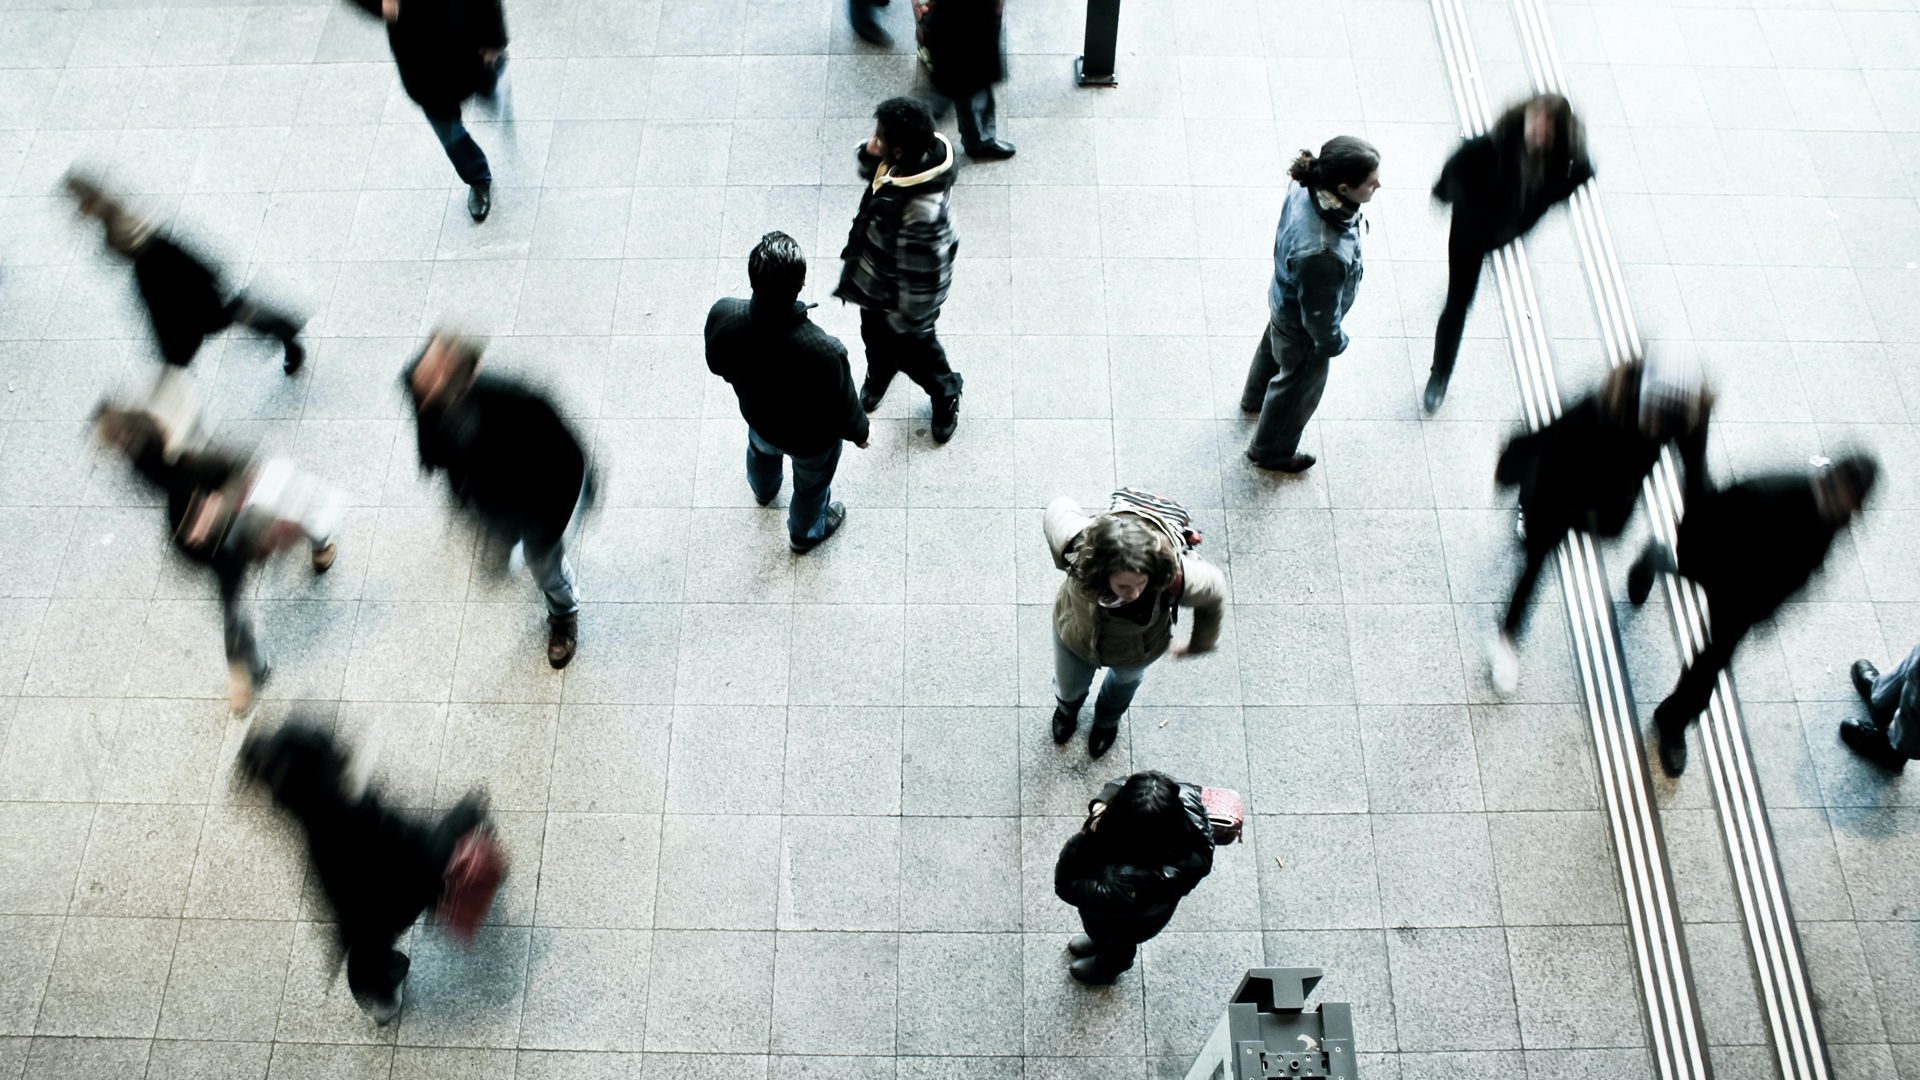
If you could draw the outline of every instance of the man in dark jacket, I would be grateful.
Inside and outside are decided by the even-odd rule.
[[[957,107],[957,118],[964,150],[972,158],[986,160],[1004,159],[1015,155],[1015,146],[997,138],[993,85],[1005,79],[1005,62],[1002,44],[1003,0],[929,0],[915,5],[932,85],[943,99],[936,112],[944,117],[947,101]]]
[[[1628,578],[1629,599],[1638,606],[1648,598],[1656,571],[1674,572],[1693,581],[1708,594],[1711,638],[1655,712],[1661,762],[1669,776],[1682,775],[1687,759],[1685,728],[1706,708],[1721,670],[1727,666],[1737,644],[1751,626],[1769,617],[1819,569],[1834,538],[1859,511],[1878,474],[1873,459],[1855,454],[1809,476],[1798,474],[1765,476],[1697,497],[1688,503],[1672,558],[1656,545],[1650,545],[1631,569]]]
[[[860,401],[867,413],[876,410],[896,373],[904,372],[932,398],[932,436],[939,443],[952,438],[964,379],[951,368],[934,328],[949,287],[958,244],[949,217],[954,154],[945,137],[936,133],[926,108],[911,99],[895,97],[877,106],[875,134],[856,151],[861,176],[868,181],[844,250],[842,279],[832,295],[862,307],[861,327],[868,363]]]
[[[161,234],[155,224],[134,214],[106,195],[93,180],[70,172],[64,182],[81,215],[101,221],[109,248],[132,261],[136,280],[165,363],[181,368],[188,366],[207,337],[237,323],[279,340],[284,348],[284,371],[291,376],[302,367],[306,351],[296,338],[302,326],[299,320],[268,310],[243,293],[224,296],[217,273],[198,258]]]
[[[1080,831],[1065,844],[1055,867],[1056,896],[1079,909],[1085,933],[1069,940],[1068,951],[1077,958],[1068,968],[1073,979],[1094,985],[1110,983],[1132,965],[1138,944],[1155,936],[1169,923],[1181,899],[1212,871],[1213,833],[1198,787],[1179,783],[1159,772],[1145,771],[1104,789]]]
[[[1436,199],[1453,206],[1449,248],[1449,290],[1437,327],[1430,378],[1422,399],[1426,410],[1434,413],[1443,401],[1459,349],[1465,320],[1486,256],[1527,233],[1551,207],[1567,199],[1595,173],[1585,151],[1581,126],[1563,95],[1541,94],[1509,109],[1486,134],[1465,141],[1449,159],[1431,192]]]
[[[1839,733],[1843,741],[1857,754],[1892,772],[1901,772],[1909,759],[1920,758],[1920,646],[1916,646],[1892,671],[1882,674],[1868,659],[1855,660],[1850,673],[1854,686],[1868,708],[1868,722],[1847,719],[1841,723]]]
[[[416,412],[420,462],[425,471],[446,470],[456,500],[472,510],[494,536],[518,544],[548,604],[550,633],[547,655],[553,669],[565,668],[576,650],[578,608],[573,571],[565,553],[564,535],[585,492],[587,473],[584,449],[550,403],[535,391],[514,381],[478,373],[480,346],[446,333],[437,333],[403,376]]]
[[[490,167],[485,155],[461,121],[461,104],[474,95],[494,99],[505,63],[503,54],[508,42],[500,0],[353,0],[357,5],[385,21],[390,45],[406,94],[420,106],[463,182],[469,185],[468,209],[475,222],[485,221],[490,211]]]
[[[313,870],[335,918],[336,948],[345,956],[349,986],[358,1004],[384,1026],[398,1015],[401,1003],[400,987],[410,968],[410,958],[393,948],[396,941],[448,888],[447,872],[461,838],[487,825],[484,798],[477,793],[468,795],[431,825],[385,807],[376,793],[349,793],[348,758],[321,726],[298,717],[269,735],[251,734],[240,749],[239,765],[244,778],[269,789],[276,805],[292,814],[304,829]]]
[[[845,505],[831,501],[830,487],[844,440],[866,449],[871,427],[855,390],[844,345],[812,323],[806,312],[813,306],[797,300],[806,280],[806,261],[798,243],[778,230],[765,235],[748,258],[752,299],[723,298],[711,308],[705,331],[708,368],[734,386],[748,430],[747,471],[749,483],[760,506],[768,506],[779,493],[782,456],[793,457],[794,489],[788,522],[792,551],[805,554],[837,530],[845,518]]]

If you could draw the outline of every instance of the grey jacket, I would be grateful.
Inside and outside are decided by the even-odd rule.
[[[1313,190],[1296,184],[1289,190],[1277,228],[1274,250],[1274,275],[1269,292],[1270,314],[1274,322],[1302,329],[1314,343],[1316,351],[1325,356],[1339,355],[1349,344],[1341,324],[1356,297],[1363,274],[1357,214],[1345,222],[1316,205]]]

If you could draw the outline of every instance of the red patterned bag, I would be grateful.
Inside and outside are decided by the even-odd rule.
[[[504,850],[492,828],[484,824],[473,828],[459,838],[444,875],[444,885],[437,911],[439,920],[446,925],[453,937],[463,942],[472,941],[488,910],[506,873],[507,863]]]
[[[1230,789],[1201,787],[1201,801],[1207,812],[1216,846],[1222,846],[1240,841],[1244,820],[1244,804],[1240,794]]]

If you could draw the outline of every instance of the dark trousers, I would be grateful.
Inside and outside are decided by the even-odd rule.
[[[923,334],[900,333],[890,326],[885,312],[863,308],[861,315],[861,333],[867,356],[866,380],[869,384],[883,389],[890,384],[896,373],[904,373],[937,401],[960,396],[963,385],[962,376],[950,368],[945,352],[934,331],[930,329]]]
[[[997,138],[996,108],[991,85],[980,89],[965,99],[948,98],[935,92],[936,119],[943,119],[949,107],[957,107],[957,122],[962,139],[963,149],[970,152]]]
[[[395,994],[410,970],[410,958],[392,947],[405,928],[376,925],[358,925],[347,931],[347,971],[349,987],[357,1001],[365,1008],[392,1005]],[[431,828],[416,851],[421,851],[436,875],[443,874],[452,857],[458,840],[485,820],[480,797],[469,794],[451,809]],[[402,827],[419,830],[418,824]]]
[[[850,0],[850,17],[852,24],[857,28],[877,24],[874,0]]]
[[[1443,383],[1449,379],[1456,361],[1469,308],[1474,297],[1486,254],[1479,244],[1465,237],[1456,220],[1449,237],[1449,285],[1446,299],[1436,329],[1431,374]]]
[[[1173,914],[1170,910],[1164,918],[1148,919],[1107,920],[1090,914],[1081,908],[1080,914],[1085,932],[1098,948],[1094,958],[1099,973],[1105,977],[1111,977],[1130,968],[1134,963],[1138,944],[1155,936],[1167,925]]]
[[[790,538],[797,543],[822,539],[825,535],[826,521],[825,512],[831,498],[830,486],[841,454],[842,443],[836,440],[828,451],[807,457],[788,455],[750,428],[747,452],[747,473],[750,486],[758,500],[769,503],[778,494],[782,479],[782,461],[785,456],[793,457],[794,489],[788,519]]]
[[[484,153],[461,122],[459,112],[456,107],[451,113],[427,113],[427,120],[441,143],[462,181],[472,186],[491,182],[489,163]]]
[[[1260,419],[1248,451],[1261,463],[1282,463],[1297,452],[1300,440],[1323,395],[1329,372],[1329,356],[1319,355],[1305,329],[1271,321],[1257,347],[1243,391],[1241,406],[1247,412],[1259,411]]]
[[[1680,731],[1704,711],[1716,686],[1718,674],[1728,666],[1736,646],[1757,619],[1729,612],[1714,612],[1710,641],[1681,675],[1674,689],[1655,710],[1655,721],[1665,731]]]
[[[1524,622],[1537,581],[1546,561],[1568,532],[1567,525],[1537,520],[1530,514],[1526,520],[1526,560],[1522,571],[1514,586],[1502,628],[1509,637],[1516,635]]]

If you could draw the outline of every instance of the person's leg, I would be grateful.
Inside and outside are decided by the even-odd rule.
[[[1267,388],[1272,379],[1278,374],[1276,336],[1278,331],[1270,321],[1258,343],[1243,390],[1240,407],[1243,412],[1257,415],[1261,410]]]
[[[1655,719],[1664,732],[1680,731],[1704,711],[1717,684],[1717,676],[1729,663],[1737,645],[1751,625],[1749,621],[1728,617],[1716,618],[1711,639],[1682,674],[1674,689],[1656,709]]]
[[[1444,306],[1437,323],[1430,379],[1444,388],[1451,376],[1457,357],[1468,311],[1476,290],[1485,255],[1475,245],[1467,242],[1457,222],[1449,236],[1449,286]]]
[[[1298,444],[1323,395],[1329,372],[1329,358],[1318,354],[1310,339],[1285,328],[1276,328],[1275,337],[1277,373],[1268,383],[1260,413],[1260,419],[1248,451],[1251,458],[1260,463],[1277,465],[1285,462],[1298,452]]]
[[[888,325],[885,312],[863,307],[860,318],[861,335],[866,355],[866,371],[862,388],[862,404],[869,413],[876,408],[899,370],[897,337]]]
[[[1869,702],[1870,712],[1879,717],[1891,716],[1895,710],[1902,707],[1906,697],[1915,693],[1915,686],[1920,683],[1920,646],[1916,646],[1900,663],[1874,680]],[[1920,720],[1920,713],[1910,713],[1916,720]]]
[[[767,442],[750,428],[747,449],[746,465],[748,482],[757,502],[763,507],[770,504],[778,494],[782,483],[782,470],[783,452]]]
[[[1149,665],[1109,667],[1096,701],[1093,725],[1095,729],[1116,728],[1140,686]]]
[[[899,370],[927,392],[937,406],[942,401],[960,397],[963,385],[963,377],[951,368],[943,346],[934,331],[930,329],[922,334],[895,334]]]
[[[364,934],[349,943],[347,954],[347,974],[350,991],[361,1008],[373,1016],[378,1023],[386,1024],[396,1017],[401,1005],[400,988],[410,969],[410,958],[392,948],[392,935]]]
[[[817,541],[825,537],[827,530],[827,509],[831,500],[831,484],[842,449],[842,443],[836,440],[829,450],[805,459],[793,457],[794,489],[788,520],[790,538],[799,542]]]
[[[1077,712],[1087,697],[1094,675],[1098,668],[1077,655],[1063,643],[1057,634],[1053,635],[1054,647],[1055,671],[1053,692],[1059,707]]]
[[[996,108],[991,86],[982,88],[967,98],[955,101],[956,118],[964,149],[970,154],[997,140]]]
[[[1544,523],[1530,521],[1526,544],[1526,561],[1522,571],[1514,586],[1501,630],[1510,638],[1516,636],[1524,623],[1534,589],[1545,562],[1564,535],[1564,530],[1549,530]]]
[[[551,616],[574,616],[578,610],[574,572],[566,555],[563,537],[555,537],[550,540],[525,536],[522,542],[527,565],[547,601]]]
[[[1890,745],[1908,758],[1920,758],[1920,670],[1907,675],[1891,720],[1887,728],[1887,735]],[[1913,655],[1909,656],[1909,662],[1913,661]],[[1920,654],[1920,649],[1916,649],[1916,654]]]
[[[870,43],[883,46],[891,44],[891,36],[878,24],[874,10],[877,5],[875,0],[849,0],[850,18],[852,27],[857,35]]]
[[[270,673],[270,666],[260,651],[251,622],[240,604],[241,571],[226,567],[218,568],[223,620],[224,645],[230,672],[230,709],[241,713],[251,704],[254,692],[263,685]]]
[[[491,177],[489,164],[483,152],[462,123],[457,110],[449,114],[427,114],[427,120],[446,152],[462,181],[471,186],[490,184]]]

